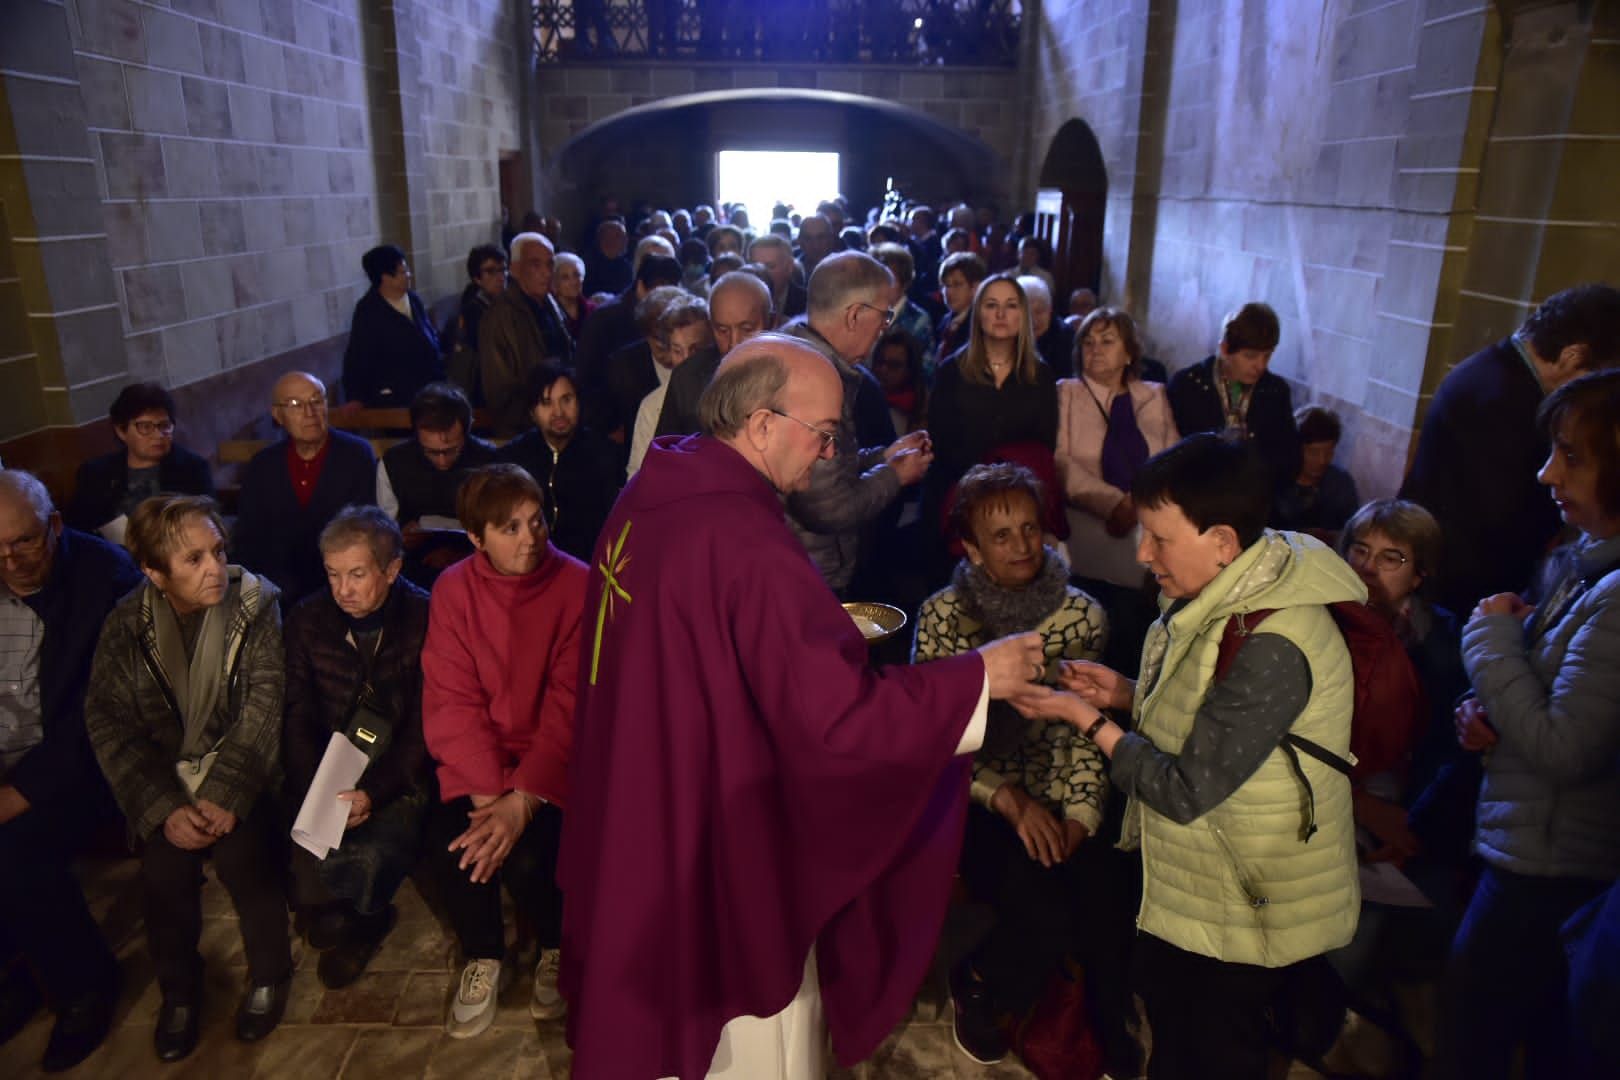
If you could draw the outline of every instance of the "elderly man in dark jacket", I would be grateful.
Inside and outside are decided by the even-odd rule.
[[[47,1071],[69,1069],[91,1053],[107,1034],[117,989],[117,966],[88,909],[70,864],[89,834],[112,817],[112,804],[86,735],[83,713],[84,691],[102,622],[119,598],[143,579],[129,556],[99,538],[64,528],[43,485],[26,471],[0,470],[0,1044],[17,1034],[44,1002],[58,1015],[42,1064]]]
[[[243,469],[238,515],[233,537],[234,554],[239,563],[279,585],[285,607],[324,586],[325,578],[315,542],[321,530],[337,511],[348,504],[374,504],[377,461],[369,442],[329,427],[324,386],[311,374],[292,371],[278,380],[272,393],[272,416],[289,437],[258,452]]]
[[[366,252],[361,261],[372,288],[356,303],[344,359],[343,382],[347,399],[371,407],[404,407],[422,386],[445,378],[438,337],[421,298],[411,289],[412,275],[403,250],[393,245],[382,245]]]
[[[524,428],[523,390],[529,372],[545,364],[570,364],[576,345],[566,329],[566,316],[550,290],[555,258],[551,241],[539,233],[527,232],[515,236],[511,248],[510,284],[492,303],[480,322],[479,353],[480,388],[497,432],[510,437]]]
[[[809,488],[788,497],[788,521],[831,589],[840,595],[848,589],[858,568],[864,533],[897,498],[903,488],[922,480],[933,457],[927,433],[919,431],[897,440],[886,402],[874,378],[861,366],[892,316],[885,306],[894,280],[880,262],[860,252],[840,252],[821,259],[810,279],[807,321],[791,323],[785,332],[808,343],[833,363],[844,386],[841,421],[832,444],[832,458],[815,463]]]
[[[324,530],[319,541],[331,588],[306,598],[290,614],[283,628],[287,670],[283,754],[289,811],[303,803],[333,733],[343,734],[371,757],[355,789],[342,794],[350,809],[343,844],[321,859],[299,846],[293,852],[295,901],[304,912],[309,945],[323,951],[316,971],[327,988],[347,986],[359,977],[396,920],[393,897],[420,854],[421,825],[432,781],[421,725],[421,650],[427,628],[429,595],[400,575],[404,547],[399,527],[379,508],[355,507],[341,512]]]

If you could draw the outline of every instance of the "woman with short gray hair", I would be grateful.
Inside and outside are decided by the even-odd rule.
[[[131,515],[125,541],[148,580],[123,599],[106,620],[93,662],[84,708],[86,727],[93,750],[135,839],[140,842],[146,930],[162,996],[153,1043],[160,1060],[176,1062],[196,1048],[205,985],[200,954],[202,861],[209,856],[238,913],[251,984],[237,1011],[237,1039],[256,1042],[270,1034],[284,1013],[292,970],[284,890],[273,856],[276,819],[268,794],[279,767],[284,677],[278,591],[272,583],[226,561],[224,526],[211,499],[166,494],[143,501]]]
[[[321,533],[320,545],[329,588],[302,600],[289,615],[285,626],[286,692],[283,750],[289,811],[300,808],[334,732],[341,734],[369,758],[356,786],[337,797],[349,805],[342,845],[320,859],[299,846],[293,850],[293,886],[309,945],[322,953],[317,968],[322,984],[335,990],[358,979],[397,919],[391,900],[420,856],[422,828],[432,782],[421,725],[421,651],[427,628],[428,594],[400,574],[404,548],[398,525],[376,506],[352,506],[344,508]]]

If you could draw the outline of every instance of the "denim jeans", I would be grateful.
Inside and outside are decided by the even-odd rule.
[[[1507,1080],[1518,1044],[1526,1045],[1525,1078],[1567,1080],[1576,1075],[1567,1063],[1567,970],[1558,930],[1570,915],[1606,889],[1606,883],[1586,879],[1537,877],[1486,867],[1453,942],[1444,984],[1435,1076],[1460,1080]]]

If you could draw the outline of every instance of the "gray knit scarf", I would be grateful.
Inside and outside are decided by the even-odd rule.
[[[1067,595],[1067,567],[1051,546],[1044,546],[1042,568],[1029,584],[1021,588],[1011,589],[993,583],[982,569],[966,558],[960,560],[953,573],[952,587],[956,590],[963,613],[984,627],[988,639],[1031,631],[1061,607]]]

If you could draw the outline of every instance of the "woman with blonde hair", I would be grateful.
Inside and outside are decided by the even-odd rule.
[[[929,497],[925,502],[926,520],[939,526],[947,494],[968,469],[987,460],[993,451],[1016,444],[1034,444],[1035,455],[1049,460],[1058,432],[1058,401],[1055,374],[1037,355],[1026,294],[1013,276],[988,277],[978,288],[972,304],[968,344],[939,365],[930,399],[929,430],[936,455],[927,479]]]

